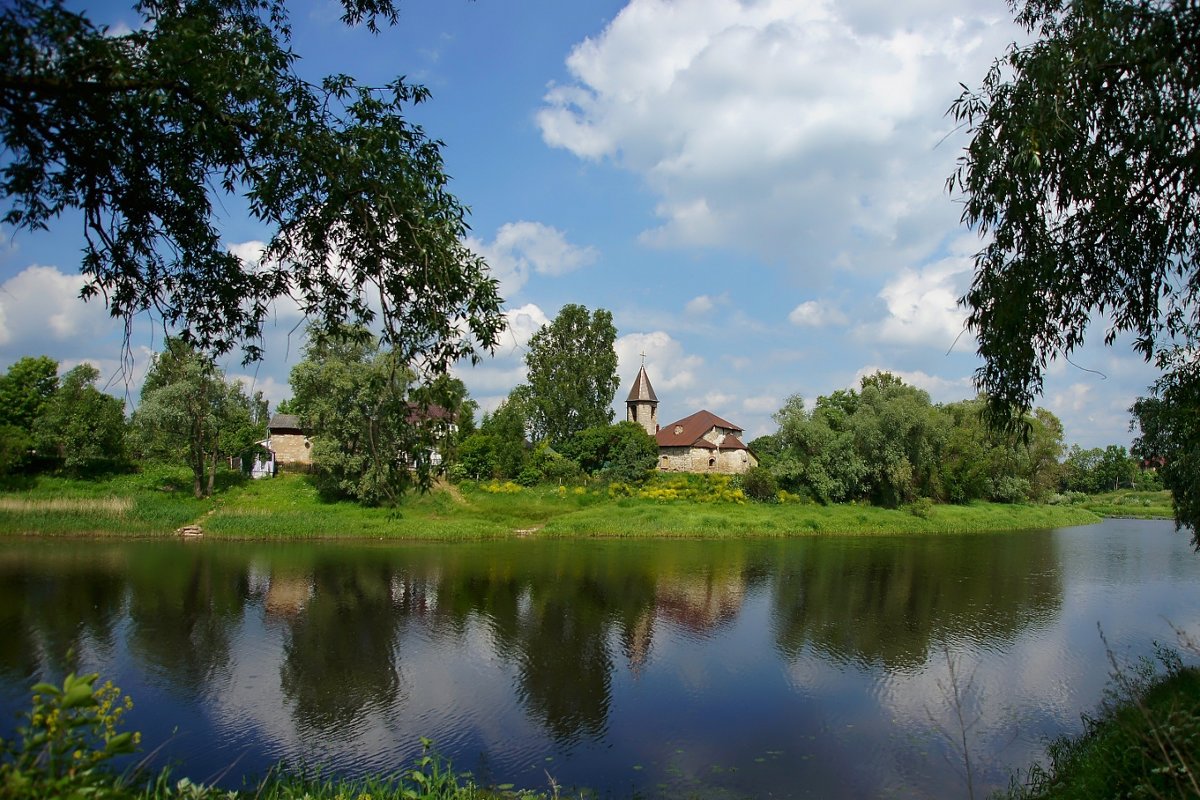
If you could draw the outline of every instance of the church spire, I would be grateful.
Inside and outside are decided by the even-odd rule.
[[[640,369],[626,402],[627,406],[627,420],[640,424],[651,437],[657,433],[657,409],[658,401],[643,363]]]

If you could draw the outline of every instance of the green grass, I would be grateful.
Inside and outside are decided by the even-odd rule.
[[[210,501],[197,500],[192,495],[190,474],[187,470],[155,469],[139,473],[92,480],[75,480],[51,476],[41,476],[25,480],[0,492],[0,533],[48,535],[155,535],[169,533],[202,515],[211,505]]]
[[[1078,505],[1104,517],[1117,517],[1147,519],[1173,519],[1172,495],[1170,491],[1152,491],[1148,492],[1128,490],[1121,490],[1089,496]]]
[[[980,503],[963,506],[923,504],[892,510],[857,504],[823,506],[796,502],[761,504],[737,499],[741,493],[719,481],[712,485],[693,479],[664,478],[643,491],[624,486],[522,488],[512,484],[465,484],[407,496],[396,508],[365,508],[353,502],[326,502],[305,475],[289,474],[257,482],[224,474],[217,496],[204,501],[192,498],[187,471],[157,470],[93,481],[41,478],[0,494],[0,534],[171,536],[181,525],[199,523],[207,536],[246,539],[300,539],[325,538],[465,540],[524,536],[689,537],[778,536],[841,534],[959,533],[1055,527],[1093,523],[1099,518],[1081,506],[1004,505]]]
[[[1087,719],[1084,734],[1055,741],[1048,747],[1049,765],[1033,767],[1023,784],[1013,785],[1004,796],[1013,800],[1088,800],[1105,797],[1175,797],[1200,797],[1200,669],[1175,667],[1159,678],[1145,682],[1105,708],[1096,719]]]

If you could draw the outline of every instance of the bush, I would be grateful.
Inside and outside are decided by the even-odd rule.
[[[123,715],[132,707],[132,701],[109,682],[96,689],[97,674],[77,676],[73,672],[65,678],[61,688],[46,682],[33,685],[32,709],[25,717],[27,724],[17,728],[17,740],[3,743],[3,759],[0,763],[0,798],[120,797],[125,795],[117,779],[108,769],[108,762],[116,756],[133,752],[141,739],[139,733],[117,733]]]
[[[773,475],[765,467],[757,466],[747,471],[742,477],[742,490],[748,498],[761,502],[778,502],[778,484]]]

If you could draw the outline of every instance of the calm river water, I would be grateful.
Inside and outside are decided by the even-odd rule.
[[[1172,625],[1200,634],[1200,558],[1168,522],[1110,521],[1091,527],[995,535],[736,541],[517,541],[452,545],[280,544],[8,540],[0,546],[0,736],[9,736],[34,679],[59,677],[68,667],[102,672],[136,700],[129,726],[143,732],[145,748],[195,780],[234,786],[283,759],[352,774],[395,771],[419,754],[421,736],[483,781],[545,789],[549,780],[614,796],[949,797],[967,794],[952,694],[956,682],[962,696],[977,791],[1007,783],[1010,772],[1042,754],[1046,738],[1080,729],[1080,717],[1101,699],[1109,671],[1101,630],[1119,660],[1153,654],[1155,641],[1175,643]]]

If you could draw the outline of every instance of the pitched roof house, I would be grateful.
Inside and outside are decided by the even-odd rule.
[[[758,464],[757,458],[742,440],[744,430],[706,410],[702,410],[660,428],[655,436],[659,449],[659,469],[664,471],[736,474],[743,473]]]
[[[742,441],[744,430],[706,410],[700,411],[668,425],[660,427],[657,421],[657,407],[659,403],[643,364],[627,399],[627,420],[638,423],[655,438],[659,448],[659,469],[663,471],[735,474],[742,473],[759,463],[757,458]]]

